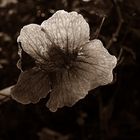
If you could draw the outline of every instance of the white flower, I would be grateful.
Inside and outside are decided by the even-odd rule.
[[[42,98],[44,98],[50,93],[49,99],[47,103],[47,107],[52,111],[55,111],[59,108],[66,106],[70,106],[74,105],[77,101],[85,97],[88,93],[88,91],[102,85],[105,85],[112,82],[113,78],[112,70],[116,65],[117,60],[115,56],[110,55],[103,45],[101,41],[96,39],[89,41],[89,27],[88,23],[84,20],[83,16],[75,12],[71,12],[69,13],[63,10],[61,10],[56,12],[53,16],[46,20],[40,25],[35,24],[31,24],[23,27],[21,31],[17,41],[21,43],[22,49],[30,56],[35,59],[36,66],[31,69],[21,72],[18,82],[12,90],[11,94],[14,99],[23,104],[34,103],[38,102]]]

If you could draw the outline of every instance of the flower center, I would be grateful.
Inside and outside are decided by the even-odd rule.
[[[61,48],[57,46],[55,48],[53,45],[53,47],[49,49],[48,54],[49,58],[46,61],[44,65],[42,65],[42,68],[46,70],[51,72],[56,71],[61,71],[65,69],[70,69],[74,66],[74,62],[75,62],[78,55],[78,51],[76,50],[74,50],[71,52],[68,50],[61,49]]]

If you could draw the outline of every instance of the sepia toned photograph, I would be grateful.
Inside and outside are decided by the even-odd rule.
[[[140,42],[140,0],[0,0],[0,140],[140,140]]]

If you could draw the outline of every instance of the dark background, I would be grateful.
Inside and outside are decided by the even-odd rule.
[[[16,83],[20,72],[16,66],[17,61],[19,58],[17,54],[17,45],[16,40],[22,27],[30,23],[35,23],[39,24],[50,17],[54,12],[60,9],[64,9],[68,11],[76,11],[82,14],[89,24],[91,32],[91,40],[97,37],[99,27],[103,18],[105,19],[99,35],[98,36],[102,41],[111,54],[115,55],[118,59],[118,64],[114,71],[114,80],[112,84],[105,86],[99,87],[91,91],[87,97],[81,100],[72,107],[71,108],[65,107],[54,113],[51,112],[45,107],[46,99],[41,100],[38,104],[22,105],[11,99],[6,102],[2,100],[0,102],[0,140],[140,140],[140,75],[139,77],[140,70],[139,66],[140,58],[140,0],[62,0],[0,0],[0,90]]]

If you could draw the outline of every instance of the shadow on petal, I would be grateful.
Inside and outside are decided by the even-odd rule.
[[[11,93],[12,98],[19,102],[23,104],[33,103],[37,103],[41,98],[45,98],[48,94],[50,90],[50,86],[49,79],[47,73],[43,72],[40,70],[34,68],[27,71],[21,73],[19,78],[17,84],[12,88]]]
[[[47,107],[53,112],[54,112],[59,108],[61,108],[65,106],[71,107],[73,105],[78,101],[83,98],[88,94],[88,91],[90,86],[90,82],[87,78],[86,80],[86,76],[84,72],[82,73],[84,75],[81,75],[81,73],[78,72],[80,71],[76,71],[76,73],[74,73],[66,71],[62,73],[64,74],[58,73],[56,76],[57,82],[53,85],[53,89],[50,95],[50,97],[47,103]]]

